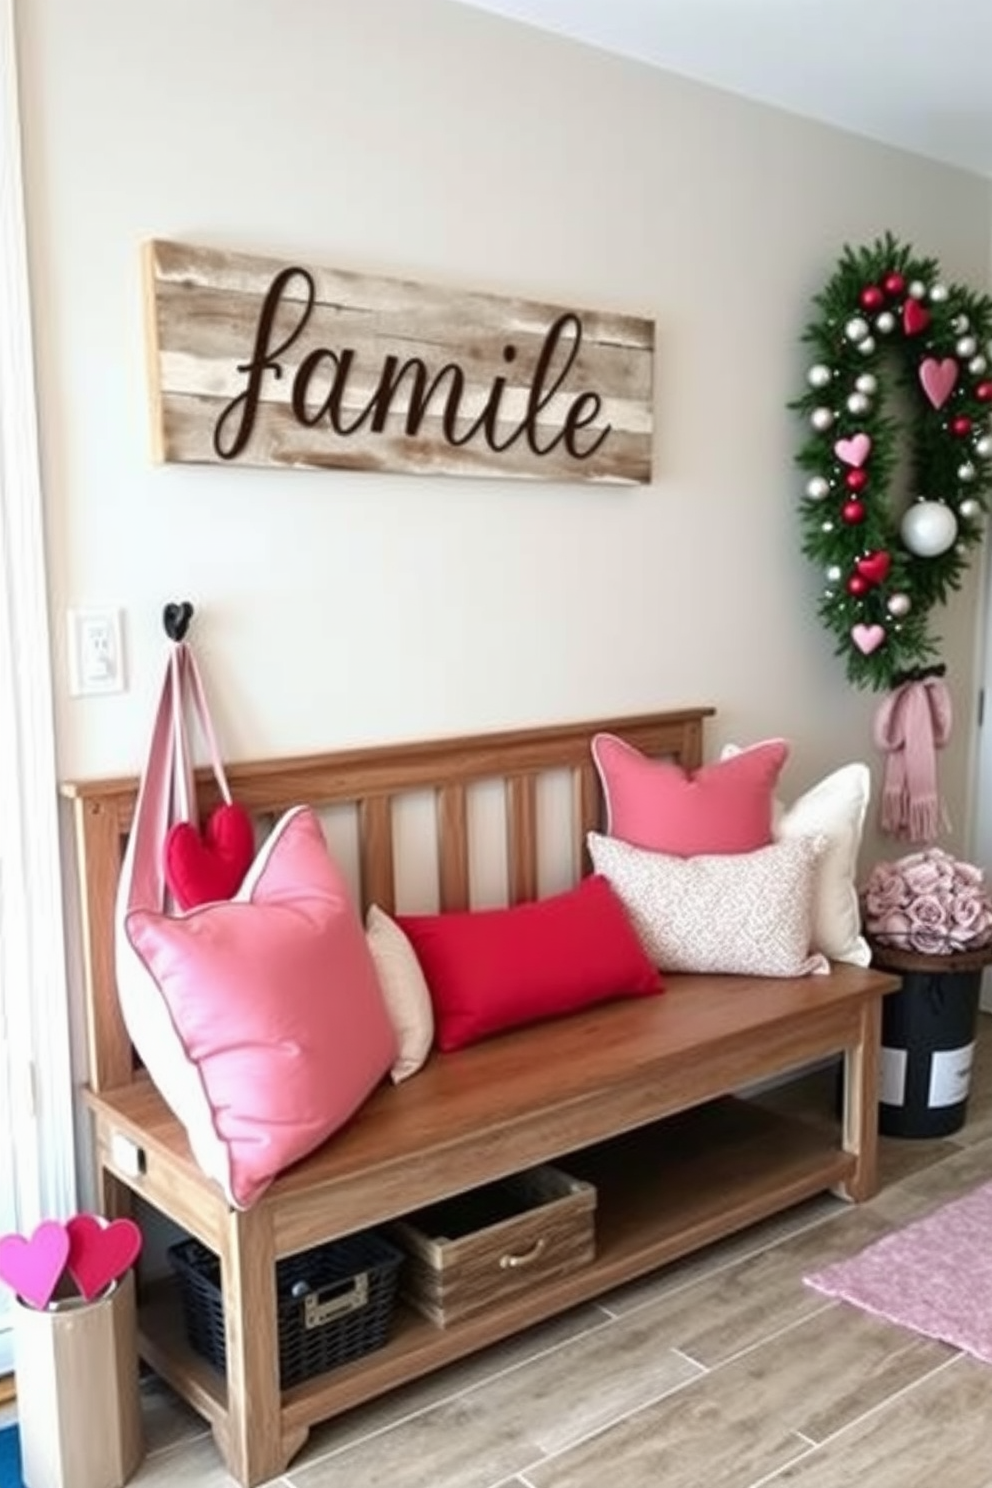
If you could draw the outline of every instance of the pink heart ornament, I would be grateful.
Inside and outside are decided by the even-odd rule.
[[[870,655],[882,645],[887,637],[883,626],[879,624],[868,625],[859,623],[854,625],[851,630],[851,638],[857,648],[866,656]]]
[[[949,357],[939,361],[934,358],[927,358],[922,361],[918,370],[919,380],[927,397],[934,409],[940,409],[946,402],[954,388],[958,379],[959,367],[955,359]]]
[[[67,1264],[70,1273],[83,1298],[92,1301],[123,1275],[138,1257],[142,1244],[141,1230],[133,1220],[118,1219],[108,1223],[92,1214],[79,1214],[69,1220],[66,1226],[69,1244]]]
[[[40,1310],[47,1308],[59,1283],[69,1255],[70,1242],[66,1227],[57,1221],[48,1220],[40,1223],[29,1239],[16,1233],[0,1237],[0,1276],[23,1301]]]
[[[847,438],[842,438],[837,440],[834,445],[834,452],[839,460],[850,467],[859,468],[866,462],[871,452],[872,444],[870,436],[864,433],[859,433]]]

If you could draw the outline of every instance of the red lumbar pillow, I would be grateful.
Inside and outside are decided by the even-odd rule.
[[[513,908],[398,916],[397,921],[413,945],[425,975],[433,1003],[438,1048],[448,1052],[506,1028],[565,1013],[609,998],[660,993],[662,984],[658,970],[647,957],[619,898],[602,875],[590,875],[572,890]]]
[[[591,750],[601,781],[607,809],[607,833],[639,848],[684,857],[707,854],[746,853],[768,845],[772,841],[774,789],[788,753],[787,741],[771,739],[729,758],[690,772],[669,761],[651,759],[618,737],[605,733],[594,736]]]

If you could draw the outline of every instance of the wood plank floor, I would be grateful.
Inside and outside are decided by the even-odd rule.
[[[279,1483],[290,1488],[597,1488],[849,1488],[992,1488],[992,1370],[946,1347],[831,1301],[803,1286],[802,1275],[992,1178],[992,1016],[983,1015],[966,1125],[949,1139],[882,1141],[883,1190],[871,1203],[853,1208],[829,1197],[816,1200],[652,1276],[314,1431],[304,1451]],[[230,1480],[202,1423],[152,1380],[143,1389],[148,1455],[133,1482],[136,1488],[228,1488]],[[833,1078],[822,1071],[769,1102],[797,1106],[814,1119],[832,1109]]]

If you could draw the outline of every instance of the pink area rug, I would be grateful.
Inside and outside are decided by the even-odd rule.
[[[875,1315],[954,1346],[986,1362],[992,1363],[992,1183],[988,1183],[907,1227],[876,1242],[848,1260],[836,1263],[804,1278],[807,1284],[820,1292],[848,1302]]]

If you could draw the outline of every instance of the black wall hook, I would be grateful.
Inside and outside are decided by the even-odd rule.
[[[194,613],[194,607],[190,602],[185,600],[180,602],[169,602],[164,607],[162,617],[163,625],[166,633],[170,640],[177,643],[183,641],[188,629]]]

